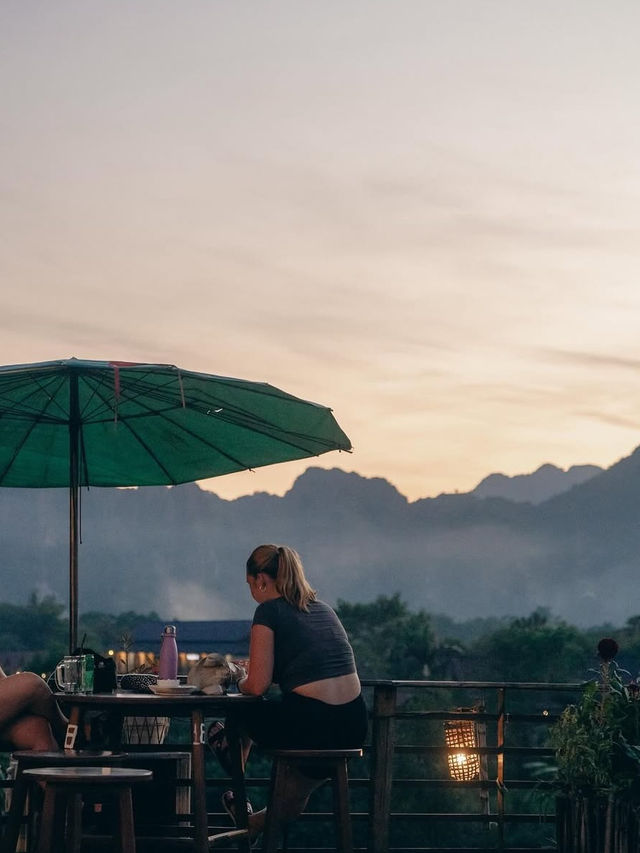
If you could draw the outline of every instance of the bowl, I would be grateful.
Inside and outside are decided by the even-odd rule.
[[[151,693],[149,685],[157,683],[157,675],[149,673],[129,673],[121,676],[119,685],[120,689],[140,693]]]

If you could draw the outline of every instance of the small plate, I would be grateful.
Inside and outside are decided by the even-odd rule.
[[[198,689],[193,685],[181,685],[169,687],[164,686],[160,686],[156,684],[149,684],[148,687],[154,694],[159,695],[171,696],[172,695],[183,695],[190,694],[196,691]]]

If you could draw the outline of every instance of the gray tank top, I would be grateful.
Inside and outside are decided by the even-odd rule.
[[[319,680],[350,674],[356,671],[354,655],[345,631],[336,614],[328,605],[320,601],[310,602],[308,611],[300,611],[286,602],[283,597],[261,603],[256,609],[252,625],[264,625],[274,632],[274,668],[273,681],[279,684],[282,692],[288,692],[299,686]]]

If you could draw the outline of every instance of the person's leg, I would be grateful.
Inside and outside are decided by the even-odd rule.
[[[287,775],[285,784],[282,790],[282,799],[280,809],[283,822],[288,822],[295,819],[304,812],[312,792],[324,783],[326,779],[311,778],[302,773],[298,768],[290,766]],[[249,816],[249,824],[250,834],[253,838],[264,831],[267,809],[265,808]]]
[[[260,748],[320,748],[326,744],[317,742],[318,738],[323,738],[324,709],[330,706],[289,692],[280,698],[266,700],[258,705],[250,705],[245,708],[241,723],[242,728]],[[294,767],[290,767],[284,788],[280,793],[283,821],[287,822],[299,816],[305,809],[312,792],[324,782],[324,778],[310,778]],[[264,830],[267,808],[249,814],[249,830],[252,840]],[[223,794],[223,805],[235,820],[232,792],[228,791]]]
[[[210,748],[216,757],[222,768],[227,775],[231,775],[231,760],[229,754],[229,747],[226,737],[224,721],[216,721],[209,726],[207,733],[207,741]],[[253,742],[247,734],[241,734],[242,763],[243,771],[245,767]]]
[[[284,823],[294,819],[304,812],[312,792],[323,784],[325,780],[306,776],[295,767],[290,767],[286,778],[286,782],[281,792],[282,798],[281,815]],[[253,840],[264,831],[267,809],[263,809],[257,812],[249,814],[248,819],[250,839]],[[231,791],[223,793],[223,805],[235,822],[233,795]]]
[[[273,746],[285,748],[322,749],[359,748],[364,742],[367,730],[367,711],[362,697],[344,705],[334,706],[293,693],[285,695]],[[294,819],[305,810],[311,793],[323,784],[327,777],[322,767],[309,766],[307,775],[306,765],[301,768],[290,766],[283,791],[280,808],[284,823]],[[266,809],[251,815],[250,824],[253,833],[262,831],[266,814]],[[256,742],[261,746],[259,737]]]
[[[247,705],[238,709],[235,715],[236,725],[242,736],[243,767],[245,766],[253,743],[257,743],[263,746],[278,746],[281,740],[287,736],[290,724],[283,708],[284,704],[280,698],[271,698],[262,702]],[[210,725],[207,734],[208,744],[216,756],[225,772],[230,776],[230,767],[228,757],[228,746],[225,735],[224,722],[216,721]]]
[[[33,715],[24,715],[10,723],[0,731],[0,742],[9,746],[10,750],[35,750],[54,751],[59,748],[58,744],[53,735],[50,725],[44,717]]]
[[[358,748],[364,741],[367,728],[367,714],[365,705],[361,698],[342,706],[334,706],[293,693],[286,693],[281,700],[268,700],[259,705],[246,707],[247,715],[242,721],[242,729],[248,732],[259,747],[272,748],[328,749],[335,748]],[[297,768],[291,766],[280,804],[284,822],[295,819],[303,812],[313,791],[325,782],[326,777],[321,769],[312,776],[307,775]],[[263,831],[266,814],[266,808],[249,815],[250,835],[254,837]]]
[[[67,720],[62,713],[51,691],[43,679],[34,673],[26,672],[0,678],[0,733],[4,734],[4,730],[23,716],[33,716],[42,717],[49,725],[55,739],[58,743],[63,744],[66,731]]]

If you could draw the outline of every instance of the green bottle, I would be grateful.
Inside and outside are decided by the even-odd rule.
[[[82,657],[82,692],[92,694],[94,687],[94,658],[92,654],[84,654]]]

